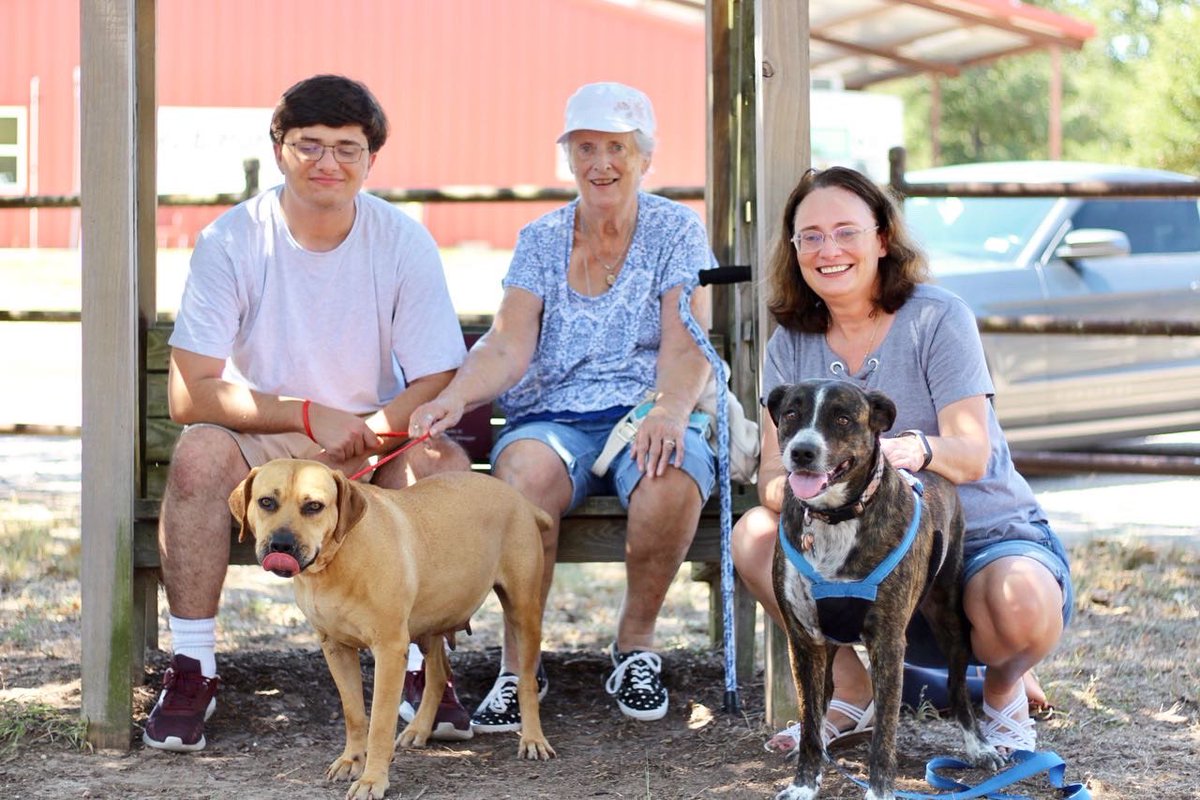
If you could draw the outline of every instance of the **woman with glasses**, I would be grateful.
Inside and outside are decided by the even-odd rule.
[[[1071,613],[1072,593],[1067,556],[1025,480],[1016,472],[990,400],[994,393],[973,313],[960,297],[929,283],[926,260],[905,226],[896,202],[865,176],[851,169],[835,167],[806,173],[790,195],[770,267],[768,307],[779,325],[768,342],[762,387],[763,399],[778,385],[819,378],[846,380],[889,395],[898,409],[893,434],[882,441],[882,451],[894,466],[916,473],[927,468],[957,483],[965,517],[964,603],[971,625],[973,658],[987,667],[982,683],[985,733],[991,743],[1008,750],[1034,749],[1035,735],[1029,707],[1046,701],[1030,670],[1056,646]],[[733,560],[742,579],[777,624],[782,624],[770,579],[786,478],[773,421],[765,413],[758,490],[761,505],[742,516],[733,532]],[[851,647],[840,647],[834,661],[834,689],[822,736],[827,745],[870,731],[874,720],[870,674]],[[945,666],[933,642],[910,636],[905,676],[937,675],[920,667]],[[776,733],[766,744],[767,750],[788,754],[799,745],[799,724]]]
[[[661,657],[654,651],[655,623],[668,588],[694,536],[701,509],[715,482],[714,456],[691,413],[710,372],[704,356],[687,331],[677,307],[683,288],[696,282],[699,271],[715,265],[702,222],[687,206],[639,190],[654,153],[655,117],[647,95],[619,83],[593,83],[579,88],[567,102],[564,128],[559,138],[579,192],[579,198],[529,224],[520,233],[493,326],[473,347],[457,378],[434,401],[415,410],[412,422],[438,435],[454,425],[465,411],[499,398],[508,422],[492,449],[493,471],[549,513],[556,523],[545,535],[544,603],[551,585],[560,518],[592,494],[615,494],[628,510],[626,558],[627,585],[610,654],[614,668],[605,687],[625,716],[654,721],[668,713],[668,692],[661,679]],[[475,732],[512,731],[521,727],[516,699],[515,644],[506,636],[501,675],[472,718]],[[600,470],[600,458],[615,424],[650,397],[637,434]],[[708,317],[704,293],[696,292],[692,308],[696,319]],[[539,672],[539,690],[545,692],[546,680]]]

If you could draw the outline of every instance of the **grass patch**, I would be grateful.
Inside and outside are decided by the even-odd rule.
[[[86,723],[77,715],[68,713],[41,702],[22,703],[15,700],[1,700],[0,705],[0,755],[9,755],[22,745],[54,743],[63,744],[73,749],[86,748]]]
[[[6,590],[15,584],[38,579],[79,579],[81,546],[77,529],[52,529],[44,521],[13,519],[0,520],[0,587]]]

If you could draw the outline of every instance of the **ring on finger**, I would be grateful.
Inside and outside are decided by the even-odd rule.
[[[676,445],[676,441],[673,439],[663,439],[663,446],[666,448],[674,448]]]

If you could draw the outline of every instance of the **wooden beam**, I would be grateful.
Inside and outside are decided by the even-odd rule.
[[[858,55],[878,57],[906,67],[915,72],[931,72],[944,74],[951,77],[957,76],[960,71],[956,65],[952,64],[912,58],[901,55],[894,47],[887,48],[869,46],[838,38],[829,35],[812,33],[810,38]]]
[[[1050,51],[1049,121],[1048,142],[1049,159],[1058,160],[1062,158],[1062,98],[1063,92],[1062,69],[1062,52],[1059,46],[1051,46]]]
[[[756,256],[753,262],[755,283],[761,286],[770,264],[770,256],[780,232],[783,208],[791,191],[811,162],[809,53],[807,45],[809,29],[808,4],[787,0],[757,0],[755,12],[755,48],[756,62],[754,99],[756,112],[756,193],[753,216]],[[778,726],[796,717],[794,691],[786,658],[780,663],[778,646],[772,649],[769,635],[767,649],[766,716],[769,725]],[[772,326],[760,291],[757,332],[759,371]]]
[[[942,164],[942,152],[940,140],[943,104],[942,99],[942,81],[941,76],[934,74],[930,76],[931,88],[930,123],[931,147],[931,166],[937,166]]]
[[[138,230],[154,230],[153,201],[144,209],[143,198],[154,193],[153,154],[146,160],[143,115],[153,115],[153,63],[147,71],[138,61],[154,48],[154,0],[81,0],[81,32],[82,230],[83,449],[82,454],[82,714],[87,722],[88,740],[94,747],[126,750],[130,744],[131,686],[130,675],[135,633],[132,558],[138,395],[136,358],[139,326],[138,264],[146,248]]]
[[[1055,32],[1043,24],[1038,24],[1011,13],[989,13],[985,10],[975,11],[961,4],[939,0],[888,0],[895,4],[903,4],[954,17],[967,23],[974,23],[1006,31],[1025,38],[1039,46],[1066,45],[1078,50],[1082,48],[1085,40],[1062,31]]]

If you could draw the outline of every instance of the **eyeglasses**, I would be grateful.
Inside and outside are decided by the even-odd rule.
[[[819,231],[805,231],[795,235],[790,240],[800,254],[814,253],[821,250],[826,240],[826,234]],[[880,226],[872,226],[868,228],[860,228],[852,226],[844,226],[833,230],[830,236],[837,247],[847,249],[854,247],[862,234],[875,230]]]
[[[367,148],[359,144],[353,143],[340,143],[333,145],[325,145],[318,142],[308,141],[282,143],[289,146],[300,160],[307,162],[315,162],[321,160],[327,150],[332,151],[335,160],[340,163],[349,164],[358,162]]]

